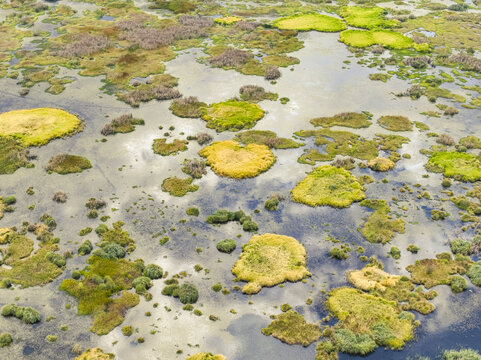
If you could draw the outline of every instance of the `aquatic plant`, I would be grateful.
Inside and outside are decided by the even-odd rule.
[[[478,261],[478,262],[471,266],[469,268],[466,274],[474,285],[479,286],[481,286],[481,261]]]
[[[186,214],[190,216],[198,216],[200,213],[199,209],[196,207],[191,207],[186,210]]]
[[[84,157],[76,155],[64,154],[66,153],[53,156],[49,161],[45,167],[48,172],[55,172],[64,175],[64,174],[77,173],[81,172],[92,167],[90,161]]]
[[[307,175],[305,179],[299,182],[291,192],[293,200],[313,207],[327,205],[340,208],[350,206],[352,202],[359,201],[365,198],[362,186],[357,179],[347,170],[328,165],[324,165],[315,169]]]
[[[260,291],[263,286],[270,287],[283,282],[287,280],[293,282],[300,280],[305,277],[310,275],[306,267],[306,252],[303,246],[295,239],[288,236],[272,234],[267,233],[262,235],[255,235],[243,246],[240,258],[234,265],[231,272],[240,280],[249,282],[242,289],[243,293],[254,294]]]
[[[370,29],[379,28],[387,28],[392,27],[398,24],[398,20],[385,19],[385,15],[388,14],[386,10],[380,7],[370,7],[350,6],[346,6],[341,8],[340,14],[344,19],[348,25],[360,28]]]
[[[131,336],[133,333],[133,327],[129,325],[128,325],[121,327],[122,334],[125,336]]]
[[[338,32],[346,29],[345,23],[341,20],[337,18],[321,14],[313,13],[311,14],[304,14],[294,15],[289,17],[281,18],[274,20],[273,25],[280,29],[287,30],[291,30],[308,31],[313,30],[323,32]]]
[[[458,238],[451,241],[450,242],[450,247],[453,254],[470,255],[471,253],[471,249],[472,245],[470,241]]]
[[[240,145],[237,141],[227,140],[225,141],[215,142],[199,151],[200,156],[206,157],[206,162],[217,175],[240,179],[241,178],[254,177],[267,170],[275,163],[275,156],[267,146],[256,144],[249,144],[245,146]]]
[[[261,331],[264,335],[269,336],[271,335],[276,338],[290,345],[297,344],[307,346],[320,338],[321,334],[320,326],[316,324],[307,323],[303,316],[298,314],[296,311],[291,310],[275,316],[274,316],[272,322],[267,327],[262,329]]]
[[[380,200],[368,199],[362,201],[360,205],[374,210],[364,225],[361,231],[363,235],[369,242],[376,243],[381,243],[383,244],[390,241],[395,236],[395,232],[400,233],[404,233],[404,228],[405,222],[401,219],[391,220],[390,209],[385,200]]]
[[[106,206],[106,202],[104,200],[100,199],[93,198],[89,198],[89,199],[85,205],[85,207],[86,207],[91,210],[98,210],[103,208]]]
[[[455,143],[454,139],[449,135],[447,134],[441,134],[437,137],[436,142],[443,145],[450,146],[454,145]]]
[[[247,128],[252,128],[264,115],[264,111],[259,105],[244,101],[232,99],[224,102],[216,103],[210,105],[202,109],[203,111],[202,119],[206,121],[208,128],[212,128],[219,132],[226,131],[224,130],[236,131]]]
[[[445,360],[481,360],[481,356],[478,351],[471,349],[461,349],[457,350],[451,349],[453,350],[445,350],[442,355],[442,359]]]
[[[272,194],[264,203],[264,208],[269,211],[276,211],[280,201],[284,200],[284,196],[280,194]]]
[[[168,192],[170,195],[180,197],[185,196],[189,192],[194,192],[198,190],[198,185],[192,185],[193,177],[188,177],[183,179],[176,177],[170,177],[163,180],[162,186],[162,191]]]
[[[52,139],[71,135],[81,130],[83,126],[82,122],[78,117],[63,110],[54,108],[35,108],[37,109],[15,110],[0,114],[0,136],[10,137],[14,137],[24,146],[40,146],[46,144]]]
[[[332,259],[333,258],[340,260],[344,260],[348,258],[349,256],[348,251],[344,248],[335,247],[329,250],[329,255]]]
[[[143,273],[144,276],[149,278],[152,279],[157,279],[162,278],[163,274],[163,268],[156,264],[149,264],[145,266]]]
[[[465,279],[462,276],[458,275],[453,275],[452,277],[451,275],[450,284],[451,288],[454,293],[459,293],[465,291],[467,288],[467,283]]]

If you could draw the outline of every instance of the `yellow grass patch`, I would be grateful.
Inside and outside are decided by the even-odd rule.
[[[254,144],[250,144],[243,146],[236,141],[228,140],[214,143],[200,150],[199,154],[207,159],[206,162],[217,175],[235,178],[243,178],[254,177],[267,170],[275,163],[275,157],[271,150],[266,145]]]
[[[36,108],[34,109],[15,110],[0,114],[0,136],[9,136],[17,138],[23,146],[40,146],[46,144],[52,139],[67,136],[81,130],[82,126],[82,122],[78,117],[63,110],[54,108]]]

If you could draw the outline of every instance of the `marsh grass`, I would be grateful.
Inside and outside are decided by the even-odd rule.
[[[470,153],[448,152],[443,151],[439,152],[434,152],[425,166],[428,171],[440,173],[444,173],[444,176],[466,182],[474,182],[481,179],[481,161],[474,155]]]
[[[264,88],[260,86],[254,85],[244,85],[239,89],[241,99],[245,101],[256,103],[265,100],[269,100],[276,101],[278,97],[277,93],[266,92]]]
[[[28,151],[21,146],[19,142],[12,138],[4,137],[0,137],[0,174],[9,174],[14,173],[17,169],[21,167],[25,167],[29,165],[28,158]]]
[[[368,200],[363,200],[359,205],[367,207],[375,211],[370,216],[364,225],[361,231],[364,237],[371,243],[381,243],[383,244],[389,242],[395,235],[395,233],[404,233],[405,229],[405,222],[401,219],[391,220],[390,209],[385,200],[377,200],[372,199]]]
[[[24,146],[41,146],[56,138],[68,136],[82,130],[83,126],[82,122],[78,117],[63,110],[54,108],[38,108],[34,109],[15,110],[0,114],[0,136],[13,137],[17,139]]]
[[[101,133],[103,136],[112,135],[118,133],[127,133],[131,132],[135,130],[135,125],[144,125],[145,123],[143,119],[138,119],[133,117],[132,114],[126,114],[118,117],[114,119],[109,123],[108,123],[102,128]]]
[[[357,178],[348,171],[342,168],[338,168],[334,166],[326,165],[315,169],[306,176],[306,178],[299,182],[291,192],[293,200],[313,207],[326,205],[341,208],[350,206],[352,202],[364,200],[365,196],[363,189]]]
[[[181,197],[185,195],[189,192],[193,192],[197,191],[199,187],[196,185],[191,185],[193,178],[189,177],[183,179],[176,177],[169,177],[164,180],[162,184],[162,190],[168,193],[173,196]]]
[[[466,273],[472,262],[467,260],[455,260],[443,258],[439,258],[435,259],[424,259],[416,261],[416,263],[407,267],[406,270],[411,273],[412,281],[417,284],[421,284],[428,288],[438,285],[449,285],[452,279],[451,275],[458,274],[462,275]]]
[[[174,155],[182,151],[186,151],[187,147],[188,141],[184,140],[174,139],[172,143],[167,143],[167,139],[162,138],[160,139],[155,139],[152,146],[154,153],[164,156],[168,156],[174,154]]]
[[[197,97],[190,96],[185,98],[179,98],[174,100],[169,108],[174,115],[184,118],[200,118],[203,114],[202,108],[206,107],[207,105],[206,103],[199,101]]]
[[[306,252],[303,246],[295,239],[288,236],[272,234],[266,234],[253,236],[248,243],[243,246],[240,258],[234,265],[231,272],[240,280],[248,282],[242,289],[243,293],[252,294],[258,293],[264,286],[270,287],[286,281],[294,282],[302,279],[310,274],[306,267]]]
[[[369,120],[373,117],[364,112],[360,113],[352,112],[343,112],[330,117],[320,117],[309,120],[311,121],[309,122],[315,126],[321,126],[327,128],[334,126],[340,126],[354,128],[365,128],[370,126],[372,124]]]
[[[385,172],[390,170],[394,168],[395,165],[393,161],[387,158],[380,157],[376,157],[376,158],[369,160],[368,165],[372,170],[380,172]]]
[[[273,25],[280,29],[287,30],[291,30],[308,31],[313,30],[323,32],[338,32],[346,29],[347,27],[343,21],[337,18],[325,15],[314,13],[310,14],[306,14],[294,15],[289,17],[281,18],[274,20]]]
[[[413,124],[407,117],[403,116],[394,116],[388,115],[390,116],[383,116],[378,119],[378,123],[384,128],[391,131],[412,131],[413,127]]]
[[[199,151],[200,155],[206,158],[206,162],[217,175],[240,179],[245,178],[254,177],[267,170],[273,165],[276,160],[274,155],[266,145],[253,144],[253,143],[243,146],[235,141],[227,140],[225,141],[215,142]]]
[[[265,328],[260,331],[267,336],[273,335],[272,336],[290,345],[297,344],[307,346],[320,338],[321,334],[320,326],[316,324],[307,323],[303,316],[298,314],[296,311],[291,310],[275,316],[273,321]]]
[[[249,102],[232,99],[224,102],[212,104],[202,109],[203,112],[202,119],[206,121],[208,128],[212,128],[219,132],[226,131],[224,130],[236,131],[247,128],[252,128],[264,115],[264,110],[256,104],[253,104]]]
[[[296,148],[302,146],[303,144],[287,138],[283,138],[277,137],[276,133],[272,131],[262,130],[250,130],[241,132],[236,135],[235,140],[247,145],[252,143],[265,145],[270,148],[283,149]]]

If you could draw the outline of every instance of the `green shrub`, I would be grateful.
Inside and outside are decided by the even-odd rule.
[[[356,334],[351,331],[347,329],[340,329],[335,331],[334,338],[335,342],[341,352],[352,354],[366,355],[374,351],[377,346],[374,340],[366,334]]]
[[[81,229],[78,234],[80,236],[84,236],[92,232],[92,228],[88,227],[87,228]]]
[[[0,333],[0,347],[4,347],[9,345],[13,342],[12,337],[9,333],[5,332],[2,332],[4,333]]]
[[[133,330],[132,326],[123,326],[121,329],[122,332],[124,336],[131,336],[133,332]]]
[[[101,243],[101,250],[98,250],[94,251],[93,255],[109,259],[117,259],[125,257],[125,251],[122,246],[116,243],[112,242]]]
[[[186,214],[192,216],[198,216],[200,212],[198,208],[196,207],[191,207],[186,210]]]
[[[470,349],[461,349],[459,350],[448,350],[444,351],[443,356],[443,360],[481,360],[481,356],[477,351]]]
[[[132,285],[135,289],[136,293],[140,294],[144,294],[148,288],[149,289],[152,285],[152,283],[150,278],[145,276],[142,276],[135,278],[132,283]]]
[[[78,249],[78,253],[80,256],[90,254],[93,248],[93,247],[92,243],[88,240],[85,240]]]
[[[66,262],[65,258],[58,254],[52,252],[48,252],[45,256],[47,260],[59,267],[61,267],[65,266]]]
[[[244,231],[252,232],[258,230],[258,224],[255,222],[251,220],[247,220],[243,222],[242,221],[242,226]]]
[[[16,197],[12,195],[13,196],[8,196],[1,198],[2,202],[7,205],[11,205],[16,203]]]
[[[40,322],[41,319],[40,314],[38,311],[30,307],[27,307],[23,308],[22,318],[21,319],[24,323],[29,324],[34,324]]]
[[[194,285],[190,283],[183,283],[178,289],[177,294],[181,303],[186,304],[193,304],[197,302],[198,298],[198,291]]]
[[[331,258],[335,258],[339,260],[344,260],[348,258],[349,256],[347,252],[343,249],[336,247],[335,247],[331,249],[330,248],[329,255]]]
[[[216,211],[210,215],[206,218],[206,222],[212,224],[222,224],[234,220],[233,215],[233,213],[227,210],[225,210],[221,209]]]
[[[158,279],[162,277],[163,275],[163,269],[158,265],[154,264],[150,264],[145,267],[143,272],[144,276],[145,276],[151,279]]]
[[[235,240],[231,239],[226,239],[218,242],[216,246],[218,251],[225,253],[230,253],[234,251],[236,247],[236,243]]]
[[[104,224],[100,224],[95,230],[95,232],[99,235],[100,235],[108,231],[108,227]]]
[[[454,240],[450,242],[451,251],[455,254],[469,255],[471,252],[471,244],[469,241],[461,239],[454,239]]]
[[[470,267],[467,273],[467,275],[470,279],[473,284],[477,286],[481,286],[481,261],[478,261],[478,262]]]
[[[388,346],[393,339],[395,339],[395,336],[392,331],[387,325],[380,323],[381,324],[377,324],[372,327],[372,331],[376,343],[381,346]]]
[[[269,211],[276,211],[279,203],[279,199],[276,197],[274,196],[265,201],[264,205],[265,209]]]
[[[163,288],[162,293],[163,295],[177,297],[178,295],[179,285],[175,284],[170,284]]]
[[[49,335],[46,336],[46,340],[49,342],[56,342],[58,339],[58,337],[54,335],[49,334]]]
[[[400,252],[399,248],[392,246],[394,247],[391,247],[390,251],[390,255],[391,255],[393,259],[399,259],[401,256],[401,250]]]
[[[73,271],[72,271],[71,275],[73,279],[77,280],[80,279],[80,278],[82,275],[80,271],[75,270]]]
[[[413,244],[409,244],[411,245],[408,245],[407,250],[408,251],[414,254],[419,253],[417,252],[421,249],[419,247]]]
[[[218,284],[214,284],[212,287],[212,290],[216,292],[220,292],[218,291],[222,290],[222,285],[220,283],[216,283]]]
[[[453,275],[452,277],[451,275],[450,282],[451,288],[454,293],[459,293],[465,291],[467,288],[467,283],[465,279],[462,276],[458,275]]]

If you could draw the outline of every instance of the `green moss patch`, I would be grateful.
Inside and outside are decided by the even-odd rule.
[[[85,350],[82,354],[80,354],[77,358],[76,356],[75,360],[111,360],[115,359],[115,355],[111,353],[104,353],[102,349],[98,348],[93,348]]]
[[[449,258],[438,258],[436,259],[426,259],[418,260],[414,265],[410,265],[405,269],[411,273],[412,281],[417,284],[421,284],[428,288],[438,285],[449,285],[452,279],[450,275],[457,274],[465,274],[472,262],[468,260],[453,260]]]
[[[34,324],[40,322],[41,319],[40,314],[38,311],[30,307],[22,307],[12,303],[13,304],[8,304],[2,307],[1,312],[2,316],[6,317],[10,317],[12,316],[23,321],[24,323],[29,324]]]
[[[0,137],[0,174],[10,174],[15,172],[18,168],[23,167],[29,166],[28,157],[28,150],[24,149],[15,139],[11,138],[4,137]]]
[[[305,179],[298,183],[295,188],[291,191],[292,195],[294,201],[300,202],[310,206],[320,206],[327,205],[340,208],[350,206],[352,202],[364,200],[365,196],[363,189],[357,178],[348,171],[342,168],[338,168],[334,166],[326,165],[317,168],[307,175]]]
[[[412,39],[394,31],[384,30],[346,30],[340,33],[340,41],[350,46],[357,47],[367,47],[373,45],[381,45],[390,49],[405,49],[413,46],[413,41]]]
[[[307,323],[303,316],[298,314],[296,311],[291,310],[273,317],[275,319],[265,328],[261,330],[264,335],[269,336],[271,335],[276,338],[290,345],[297,344],[307,346],[319,339],[321,335],[320,326],[317,324],[313,324]]]
[[[363,200],[360,205],[375,210],[364,225],[361,231],[363,235],[369,242],[376,243],[381,243],[383,244],[390,241],[395,235],[395,233],[404,233],[404,228],[405,222],[401,219],[391,220],[390,209],[385,200]]]
[[[473,182],[476,181],[481,180],[481,160],[474,155],[469,153],[451,152],[434,152],[425,166],[428,171],[444,173],[444,176],[457,179],[456,180]]]
[[[270,287],[285,281],[289,281],[294,282],[302,279],[310,274],[306,267],[306,252],[303,246],[295,239],[288,236],[272,234],[255,235],[243,246],[240,258],[234,265],[231,272],[240,280],[249,282],[242,289],[243,293],[254,294],[260,291],[263,286]]]
[[[264,116],[264,110],[257,105],[246,101],[229,100],[224,102],[213,104],[203,109],[205,114],[201,116],[207,123],[207,128],[212,128],[219,132],[227,130],[236,131],[247,128],[252,128],[256,123],[259,120]]]
[[[271,131],[259,130],[249,130],[237,134],[235,140],[247,145],[252,143],[265,145],[271,148],[281,149],[296,148],[304,145],[295,141],[291,139],[277,137],[276,133]]]
[[[384,172],[388,171],[394,168],[394,164],[395,165],[393,161],[389,159],[381,157],[379,157],[369,160],[368,164],[369,168],[370,168],[375,171]]]
[[[331,291],[326,302],[326,307],[339,321],[335,327],[334,339],[341,352],[353,354],[365,355],[373,351],[378,346],[385,346],[392,349],[401,349],[405,343],[413,338],[415,329],[414,318],[411,314],[404,315],[396,302],[387,300],[383,298],[364,293],[353,288],[341,287]]]
[[[258,224],[252,220],[252,218],[244,213],[242,210],[239,210],[234,212],[223,209],[219,209],[221,210],[217,210],[206,218],[206,222],[210,224],[224,224],[231,221],[235,221],[239,222],[242,226],[244,231],[258,231]],[[229,244],[234,240],[228,240]],[[234,248],[231,250],[235,249],[235,241],[234,244]],[[227,241],[226,239],[222,241]]]
[[[202,108],[208,107],[206,103],[199,101],[197,97],[192,97],[176,99],[174,100],[169,108],[174,115],[184,118],[197,118],[201,117],[203,113]]]
[[[280,29],[287,30],[294,30],[307,31],[314,30],[322,32],[337,32],[346,29],[345,23],[341,20],[337,18],[320,14],[314,13],[312,14],[303,14],[277,19],[273,23],[273,25]]]
[[[84,157],[76,155],[66,154],[59,154],[51,158],[45,168],[48,172],[55,172],[64,175],[64,174],[77,173],[81,172],[92,167],[90,161]]]
[[[79,118],[61,109],[49,108],[36,108],[38,109],[15,110],[0,114],[0,136],[14,137],[19,140],[23,146],[41,146],[53,139],[70,135],[82,129],[82,123]]]
[[[173,196],[181,197],[185,195],[189,192],[193,192],[197,191],[199,187],[196,185],[192,185],[193,178],[190,177],[183,179],[176,177],[169,177],[164,180],[162,184],[162,190],[168,193]]]
[[[206,162],[217,175],[235,178],[239,179],[242,178],[254,177],[267,170],[273,165],[276,160],[274,155],[270,149],[265,145],[251,143],[244,146],[235,141],[227,141],[214,142],[214,143],[200,150],[199,154],[206,158]]]
[[[163,138],[159,139],[155,139],[152,147],[155,154],[160,154],[158,155],[166,156],[179,153],[178,152],[187,150],[188,141],[182,140],[174,139],[172,143],[167,143],[167,139]]]
[[[385,28],[392,27],[398,24],[398,21],[394,20],[386,20],[384,17],[387,12],[386,10],[380,7],[366,7],[351,6],[347,7],[342,7],[340,14],[344,19],[348,25],[360,28],[370,29],[379,28]]]
[[[321,126],[327,128],[334,126],[340,126],[354,128],[363,128],[368,127],[372,124],[370,123],[371,116],[366,113],[344,112],[345,113],[340,113],[330,117],[322,117],[311,119],[309,122],[315,126]]]
[[[395,131],[412,131],[413,127],[413,123],[406,117],[402,116],[383,116],[378,119],[378,123],[384,128],[388,130]]]

